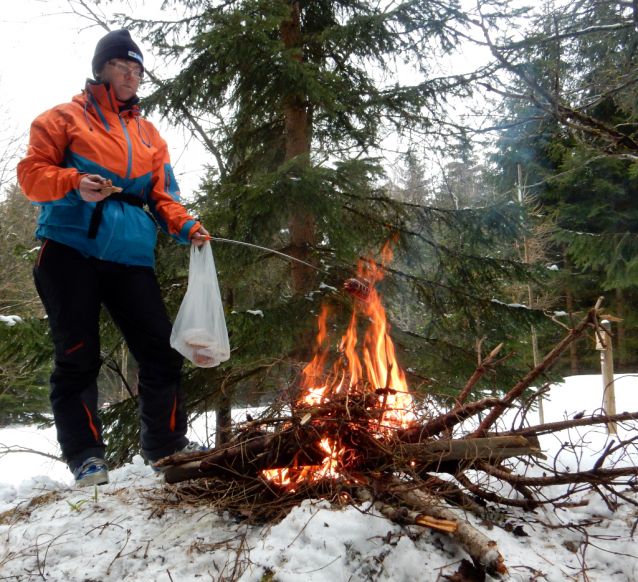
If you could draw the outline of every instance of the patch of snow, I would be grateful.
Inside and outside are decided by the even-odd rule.
[[[11,484],[4,483],[0,483],[0,514],[10,509],[15,505],[15,501],[17,496],[17,491],[15,486]]]
[[[491,298],[491,302],[501,305],[509,307],[516,308],[531,309],[527,306],[522,304],[516,303],[512,303],[508,304],[501,301],[495,298]]]
[[[552,265],[547,267],[549,270],[554,271],[558,271],[559,269],[559,267],[555,264]]]
[[[51,491],[59,490],[65,488],[65,486],[62,482],[55,480],[48,476],[44,475],[37,475],[24,480],[20,484],[17,489],[17,493],[16,497],[19,499],[27,499],[32,497],[34,493],[39,494]]]
[[[264,315],[263,311],[259,310],[247,310],[247,313],[254,315],[258,315],[262,317],[263,319]]]
[[[111,484],[95,488],[71,489],[71,475],[63,464],[48,460],[45,468],[41,456],[23,453],[0,456],[0,480],[21,476],[20,483],[0,484],[0,513],[20,504],[24,514],[0,525],[0,552],[3,578],[19,580],[66,580],[112,582],[123,580],[199,582],[208,579],[259,582],[265,578],[283,582],[434,582],[454,573],[467,554],[445,536],[431,530],[395,525],[367,505],[341,507],[324,501],[306,500],[275,525],[251,526],[209,506],[163,506],[161,502],[168,493],[141,457],[110,473]],[[638,579],[638,550],[630,532],[636,518],[635,507],[623,502],[613,512],[597,494],[589,493],[582,497],[590,505],[570,508],[540,508],[530,514],[511,507],[503,517],[511,526],[520,525],[530,537],[517,537],[503,527],[489,529],[474,516],[454,509],[498,545],[514,582],[541,580],[556,582],[582,580],[584,566],[590,581],[632,582]],[[544,405],[546,423],[565,419],[579,411],[595,412],[602,404],[603,388],[600,375],[568,377],[564,383],[553,385]],[[557,464],[583,469],[595,462],[610,440],[603,427],[587,433],[588,449],[584,457],[564,449],[565,434],[539,437],[545,454],[558,457]],[[30,448],[53,447],[54,429],[39,430],[35,427],[0,428],[0,443],[6,446],[18,444]],[[617,411],[635,411],[638,375],[616,375]],[[214,413],[197,418],[188,437],[204,442],[214,432]],[[564,527],[584,520],[601,521],[584,532],[577,527]],[[58,493],[28,507],[31,498],[50,491]],[[251,409],[232,411],[236,422],[242,422]],[[518,422],[512,409],[504,420],[504,425]],[[49,471],[60,466],[66,473],[61,479]],[[538,423],[538,411],[529,412],[529,423]],[[631,438],[619,425],[619,439]],[[21,458],[17,467],[11,464],[12,457]]]
[[[6,316],[0,315],[0,322],[4,323],[10,327],[14,326],[17,323],[22,323],[23,321],[20,317],[16,315],[12,315]]]
[[[322,282],[321,282],[319,287],[321,288],[319,289],[327,289],[337,293],[338,289],[332,286],[330,286]]]
[[[569,315],[567,312],[563,311],[555,311],[554,314],[555,317],[563,317]]]

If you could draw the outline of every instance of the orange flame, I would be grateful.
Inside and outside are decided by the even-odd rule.
[[[386,314],[374,284],[383,279],[383,271],[375,262],[359,263],[359,276],[370,288],[370,302],[365,304],[355,303],[353,314],[347,330],[339,344],[339,349],[345,357],[348,366],[344,366],[343,359],[338,359],[328,377],[324,373],[329,341],[327,329],[328,308],[324,305],[318,320],[319,330],[317,341],[318,347],[312,360],[303,370],[301,385],[303,396],[303,404],[311,406],[320,405],[329,394],[353,392],[375,392],[382,395],[376,408],[383,408],[376,428],[380,436],[393,430],[410,426],[415,418],[405,376],[396,358],[394,345],[389,334],[390,325],[387,321]],[[300,468],[267,470],[262,472],[263,476],[274,484],[294,490],[294,485],[303,481],[311,483],[326,478],[337,478],[341,476],[340,468],[346,448],[329,438],[324,438],[319,445],[327,454],[320,466],[311,466]],[[358,338],[356,329],[358,309],[371,322],[363,339],[363,366],[356,350]],[[382,250],[383,265],[392,261],[392,251],[388,242]]]
[[[301,386],[308,391],[305,401],[309,404],[316,404],[320,403],[328,384],[320,385],[325,363],[328,353],[327,345],[328,338],[326,324],[328,314],[328,310],[326,306],[322,304],[322,311],[318,319],[319,331],[317,338],[318,348],[313,359],[304,369],[302,373],[302,381]]]

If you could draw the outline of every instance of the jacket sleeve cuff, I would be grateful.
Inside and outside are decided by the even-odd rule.
[[[190,244],[190,238],[194,232],[200,228],[202,224],[192,219],[185,222],[180,231],[177,237],[178,242],[185,244]]]
[[[89,174],[83,173],[78,173],[74,179],[73,184],[73,188],[79,190],[81,180],[86,176]]]
[[[189,239],[189,243],[191,238],[202,226],[201,223],[200,223],[196,221],[191,227],[188,235]]]

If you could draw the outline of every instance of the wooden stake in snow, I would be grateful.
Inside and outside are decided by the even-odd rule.
[[[611,328],[611,322],[604,319],[601,323],[601,337],[597,337],[597,348],[601,353],[601,365],[604,395],[603,406],[605,413],[609,416],[616,414],[616,410],[614,378],[613,354]],[[615,422],[607,423],[607,429],[609,434],[617,434],[617,426]]]

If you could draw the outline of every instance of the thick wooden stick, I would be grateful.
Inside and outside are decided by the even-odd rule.
[[[284,468],[292,464],[295,460],[301,465],[320,465],[326,454],[319,446],[319,438],[312,433],[308,434],[300,430],[295,435],[293,431],[285,431],[269,435],[261,435],[249,441],[225,446],[209,451],[205,458],[180,465],[169,466],[165,473],[166,483],[175,483],[196,478],[226,476],[231,475],[254,476],[261,470]],[[169,465],[165,458],[164,466]]]
[[[542,456],[542,452],[523,437],[517,436],[501,436],[476,439],[468,439],[442,440],[421,444],[403,444],[395,449],[397,455],[401,455],[422,465],[430,465],[447,461],[485,459],[495,460],[526,455]]]
[[[638,475],[638,467],[628,467],[608,469],[600,469],[570,473],[563,473],[552,476],[544,477],[528,477],[516,475],[484,463],[480,469],[495,477],[512,485],[520,485],[528,487],[542,487],[575,483],[599,483],[608,482],[616,478],[633,475]]]
[[[361,501],[373,503],[374,507],[383,515],[390,520],[400,524],[418,525],[446,533],[453,533],[457,531],[458,527],[456,520],[453,521],[445,519],[435,518],[425,514],[410,510],[405,507],[397,507],[375,500],[371,492],[366,489],[361,488],[356,491],[357,498]]]
[[[634,420],[638,420],[638,412],[627,412],[611,416],[601,415],[538,425],[500,433],[497,436],[511,436],[518,435],[526,437],[531,436],[537,436],[549,434],[576,427],[600,424],[605,424],[611,422],[624,422]]]
[[[478,428],[469,438],[486,437],[488,430],[504,412],[507,404],[511,404],[539,377],[546,371],[571,344],[579,339],[585,333],[587,329],[596,319],[603,297],[600,297],[597,302],[594,308],[590,310],[585,318],[556,346],[547,354],[545,358],[518,383],[503,399],[503,404],[497,405],[486,417],[481,423]]]
[[[457,531],[446,534],[467,551],[476,564],[480,564],[488,574],[495,578],[500,579],[508,574],[502,555],[499,553],[497,543],[487,537],[471,525],[468,521],[458,517],[454,512],[443,506],[440,499],[417,489],[409,491],[396,493],[403,501],[415,507],[425,514],[438,519],[443,519],[457,522],[458,526]],[[394,481],[400,484],[399,480]]]

